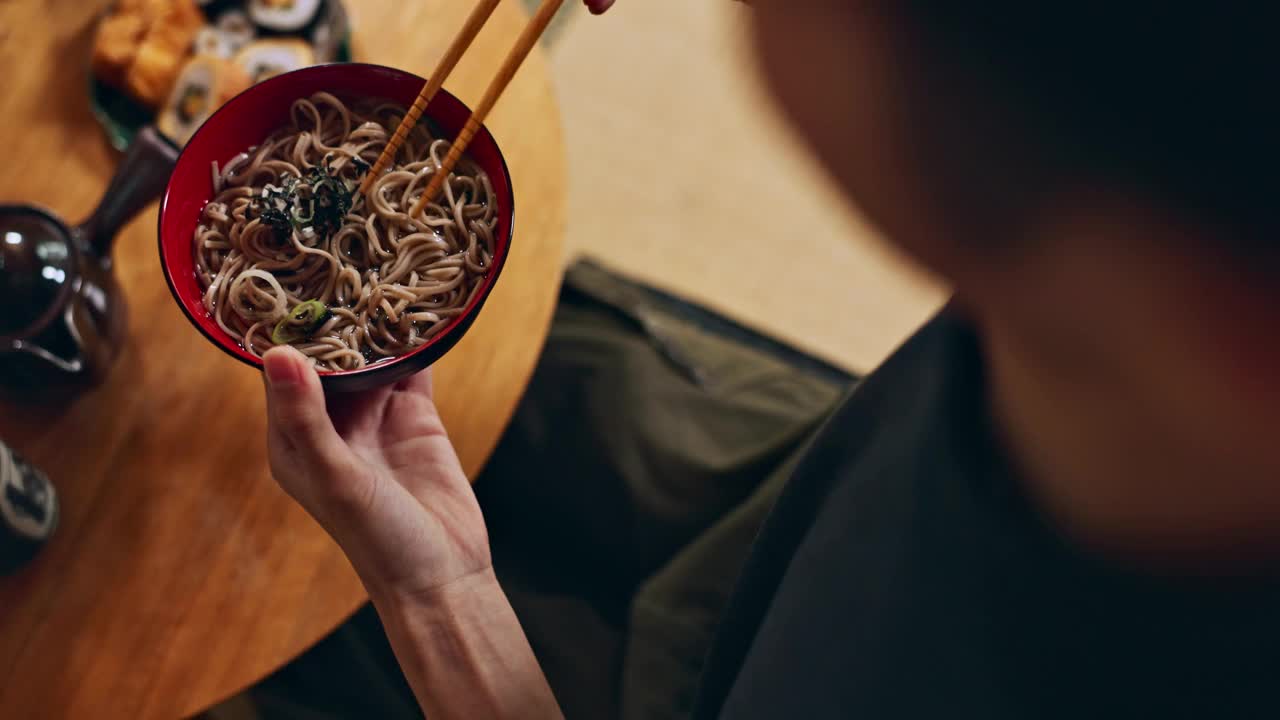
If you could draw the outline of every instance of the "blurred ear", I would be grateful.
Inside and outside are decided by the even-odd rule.
[[[1118,357],[1145,358],[1150,362],[1134,372],[1150,377],[1169,371],[1184,376],[1186,381],[1208,374],[1243,374],[1257,378],[1274,376],[1263,368],[1280,366],[1280,337],[1273,332],[1275,309],[1280,303],[1280,288],[1271,265],[1230,253],[1222,248],[1237,246],[1228,229],[1210,224],[1144,195],[1119,188],[1107,191],[1081,186],[1049,195],[1026,213],[1014,243],[982,249],[951,265],[958,293],[983,316],[1028,339],[1044,353],[1036,362],[1067,373],[1072,365],[1088,366]]]

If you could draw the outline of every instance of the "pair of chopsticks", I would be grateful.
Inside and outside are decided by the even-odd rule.
[[[511,50],[477,106],[461,131],[451,144],[450,150],[419,199],[408,214],[415,219],[438,194],[472,139],[482,125],[491,110],[543,33],[564,0],[544,0]],[[359,192],[364,195],[392,161],[400,146],[416,125],[422,114],[493,12],[500,0],[480,0],[457,35],[374,165],[364,177]]]

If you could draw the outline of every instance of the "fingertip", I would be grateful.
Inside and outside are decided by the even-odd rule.
[[[263,355],[264,375],[266,379],[269,417],[273,426],[292,442],[313,446],[328,435],[326,428],[331,427],[326,408],[326,403],[319,377],[306,357],[291,346],[277,346]]]
[[[585,0],[589,11],[593,14],[599,15],[605,12],[614,4],[614,0]]]
[[[289,346],[276,346],[267,351],[263,356],[264,373],[270,386],[281,389],[299,385],[305,381],[306,361],[305,357],[295,349]]]

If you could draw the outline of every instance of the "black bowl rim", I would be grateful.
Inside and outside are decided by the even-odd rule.
[[[373,376],[392,375],[392,369],[412,368],[412,372],[394,373],[398,379],[428,367],[454,347],[471,326],[498,282],[515,238],[515,201],[514,184],[504,152],[487,126],[482,124],[477,134],[488,138],[496,149],[503,174],[507,179],[507,216],[508,238],[506,251],[498,255],[490,270],[492,277],[487,287],[454,326],[437,335],[424,346],[410,353],[383,360],[355,370],[317,372],[322,384],[336,390],[356,390],[380,384]],[[162,220],[169,203],[169,182],[166,186],[157,215],[156,227],[157,245],[161,268],[171,295],[188,322],[216,348],[243,364],[261,371],[264,362],[259,358],[251,360],[233,351],[200,324],[186,306],[178,292],[168,264],[164,260]],[[221,112],[236,99],[262,85],[279,81],[296,73],[304,73],[319,68],[341,66],[373,69],[407,75],[424,84],[426,80],[411,72],[375,63],[355,62],[336,62],[313,65],[273,76],[242,91],[227,101],[212,114],[209,119]],[[207,119],[182,148],[174,164],[175,170],[186,151],[205,128]],[[455,95],[443,87],[438,90],[469,110],[473,109]]]

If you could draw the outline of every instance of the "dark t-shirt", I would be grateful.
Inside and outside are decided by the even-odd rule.
[[[831,419],[779,500],[754,547],[707,662],[695,716],[701,720],[775,718],[1011,718],[1280,717],[1280,598],[1273,584],[1145,579],[1076,552],[1024,500],[991,439],[980,354],[973,334],[959,321],[945,315],[928,324],[863,384]]]

